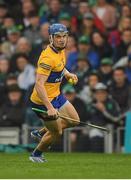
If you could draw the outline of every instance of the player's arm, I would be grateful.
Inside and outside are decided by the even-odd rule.
[[[54,65],[52,60],[51,57],[49,57],[43,53],[41,53],[41,54],[38,61],[36,75],[36,79],[35,88],[37,92],[38,96],[39,96],[43,103],[46,107],[48,111],[47,112],[49,116],[53,116],[57,114],[57,110],[53,107],[48,98],[46,90],[44,86],[50,74],[52,69],[53,69]]]
[[[44,86],[44,85],[47,80],[48,76],[41,74],[37,73],[36,75],[36,79],[35,88],[38,94],[38,95],[42,101],[44,105],[45,105],[48,110],[47,112],[49,116],[56,116],[54,117],[56,120],[57,116],[57,110],[55,109],[54,108],[50,102],[48,98],[46,90]]]
[[[76,75],[72,73],[70,73],[65,67],[64,71],[64,75],[67,80],[73,79],[72,80],[74,85],[75,84],[78,82],[78,79]]]
[[[54,108],[53,107],[48,98],[46,90],[44,86],[43,86],[47,80],[48,76],[42,74],[38,74],[37,72],[36,77],[36,79],[35,88],[38,94],[38,95],[44,104],[47,108],[48,109]]]

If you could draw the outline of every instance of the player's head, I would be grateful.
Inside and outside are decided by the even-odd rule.
[[[51,24],[53,25],[49,26],[49,40],[51,45],[59,51],[60,50],[64,49],[66,46],[68,38],[68,31],[65,25],[61,24]]]

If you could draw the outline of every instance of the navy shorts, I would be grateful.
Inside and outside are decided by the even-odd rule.
[[[55,98],[51,101],[51,105],[52,104],[54,108],[59,110],[67,101],[68,103],[68,101],[63,94],[61,94]],[[47,108],[43,105],[39,105],[31,101],[31,107],[33,108],[37,108],[41,110],[47,111]],[[43,115],[42,117],[41,113],[35,111],[35,113],[39,116],[37,117],[43,118]],[[44,118],[48,120],[50,119],[46,118]]]

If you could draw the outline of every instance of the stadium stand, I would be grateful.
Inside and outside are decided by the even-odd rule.
[[[131,108],[131,29],[131,2],[127,0],[48,0],[0,0],[0,92],[1,96],[0,101],[0,145],[5,144],[27,144],[34,143],[29,136],[30,130],[43,125],[31,110],[29,99],[35,80],[35,70],[40,52],[48,45],[48,28],[51,23],[62,23],[67,26],[70,33],[66,50],[67,62],[67,69],[77,74],[79,81],[76,86],[71,86],[64,80],[62,84],[62,90],[68,100],[72,102],[79,114],[82,121],[88,121],[100,125],[107,126],[111,129],[112,135],[105,136],[102,132],[80,126],[70,130],[66,130],[61,144],[54,146],[54,150],[71,151],[104,152],[123,152],[125,142],[129,141],[127,134],[124,137],[125,129],[129,129],[126,123],[126,114]],[[99,103],[99,98],[94,88],[98,82],[103,83],[107,88],[105,103]],[[105,116],[105,110],[113,116],[119,120],[116,121],[110,117]],[[105,91],[101,96],[105,97]],[[70,138],[70,142],[66,141]]]

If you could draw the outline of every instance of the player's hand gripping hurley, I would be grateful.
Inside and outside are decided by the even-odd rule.
[[[103,131],[105,131],[109,133],[109,129],[104,127],[95,125],[87,122],[83,122],[81,121],[78,123],[81,124],[86,125],[90,127],[99,129]],[[78,122],[78,121],[72,118],[70,118],[66,116],[60,114],[60,113],[57,115],[61,118],[69,121]],[[39,112],[47,115],[47,112],[43,110],[36,108],[32,108],[33,111]]]

